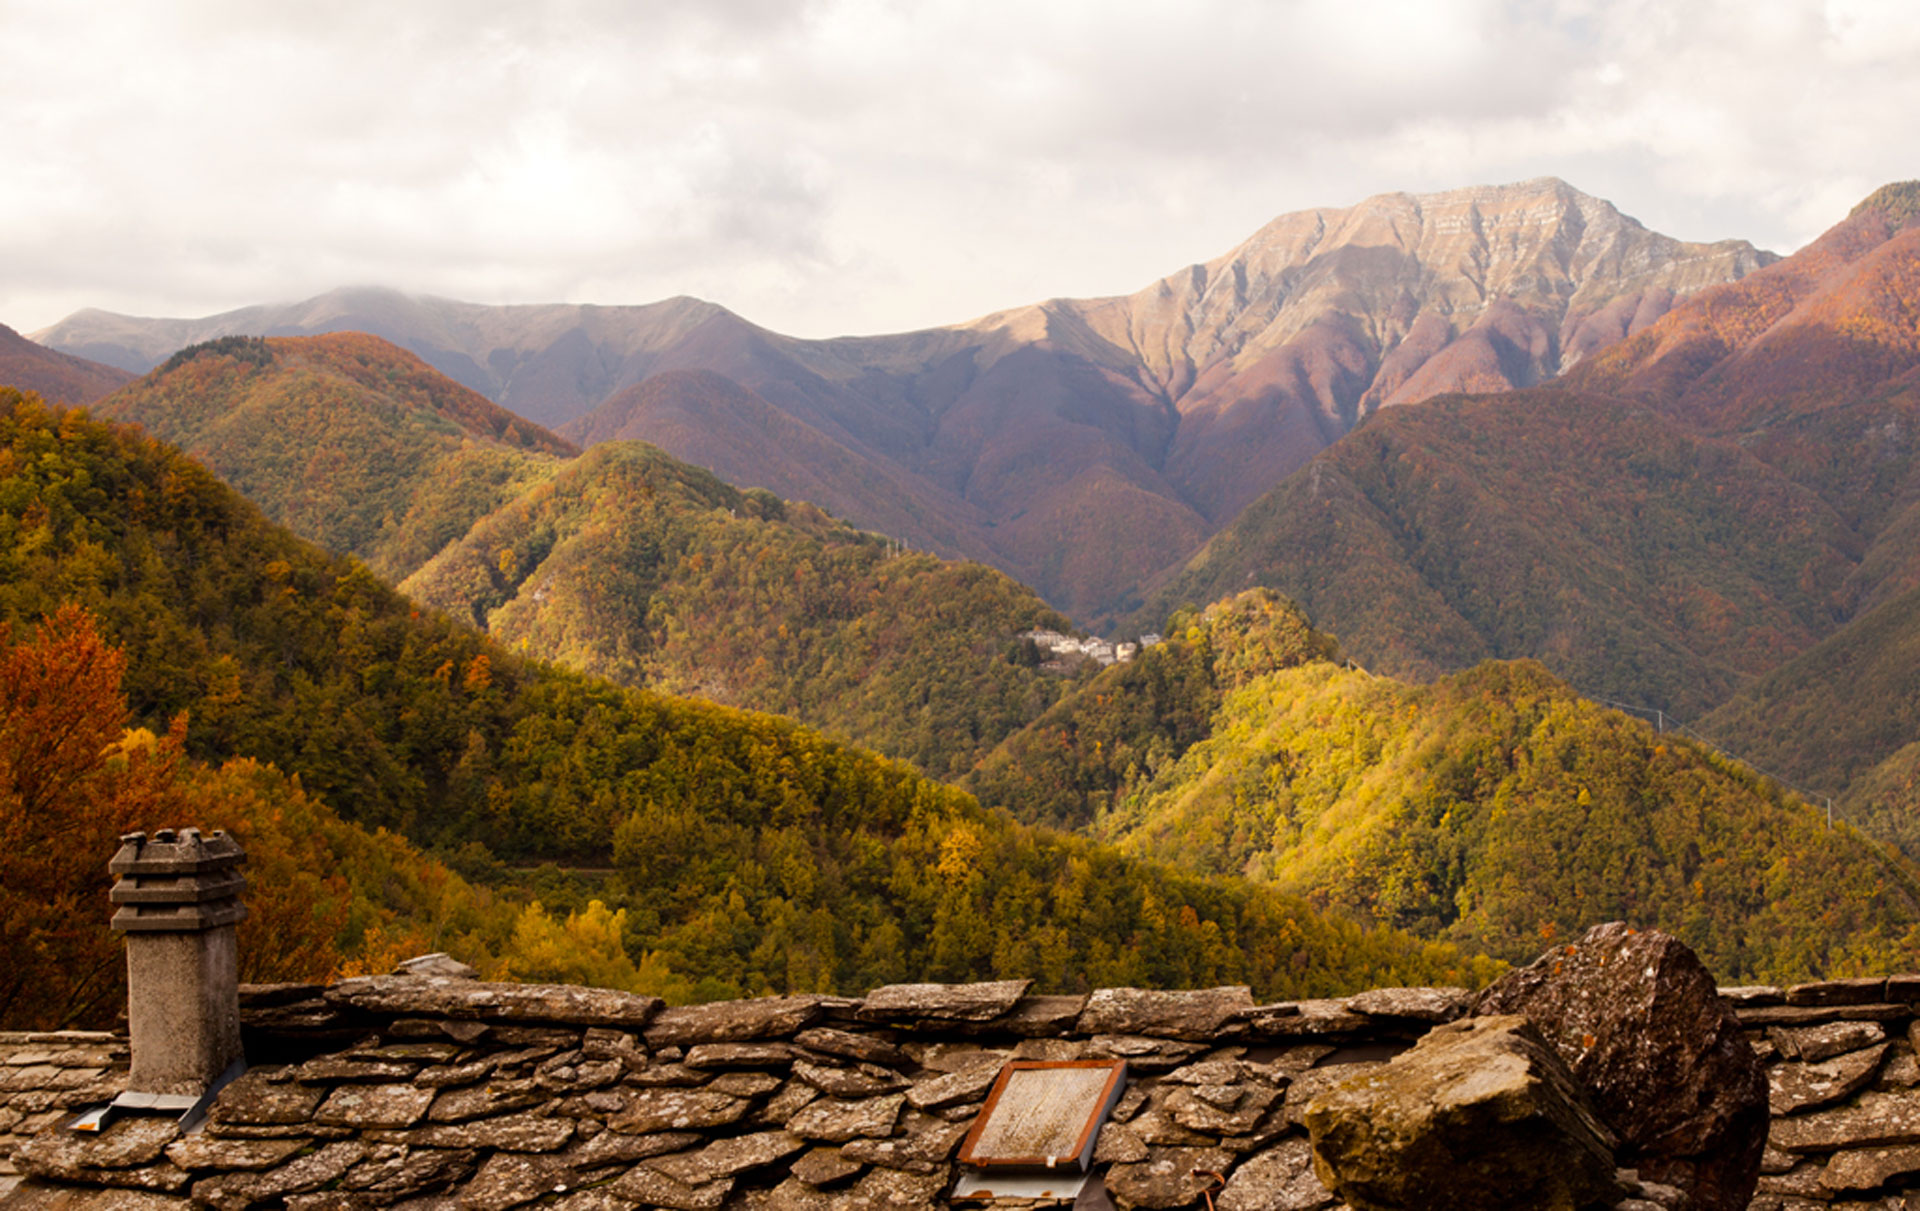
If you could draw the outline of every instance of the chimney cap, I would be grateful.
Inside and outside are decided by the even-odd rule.
[[[178,876],[211,873],[231,869],[245,863],[244,849],[224,830],[217,830],[204,837],[196,827],[176,830],[162,828],[150,837],[145,832],[133,832],[120,837],[121,846],[109,863],[109,873],[124,876]]]

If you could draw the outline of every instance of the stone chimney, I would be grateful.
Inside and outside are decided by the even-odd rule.
[[[129,1025],[132,1056],[127,1092],[114,1101],[118,1111],[196,1114],[202,1103],[244,1068],[239,1023],[236,924],[247,916],[239,897],[247,882],[238,868],[246,861],[242,847],[223,830],[204,836],[195,828],[124,835],[108,869],[119,878],[110,895],[117,908],[110,924],[126,935]]]

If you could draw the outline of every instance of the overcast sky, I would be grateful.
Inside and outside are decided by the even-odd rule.
[[[85,305],[148,315],[196,315],[366,283],[483,302],[643,302],[692,293],[799,336],[905,330],[1051,297],[1121,293],[1227,250],[1278,213],[1396,190],[1427,191],[1555,174],[1666,233],[1690,239],[1742,237],[1784,253],[1810,240],[1879,183],[1920,176],[1920,24],[1906,0],[933,0],[694,0],[688,3],[429,0],[286,5],[248,0],[0,0],[6,118],[0,121],[0,322],[31,332]]]

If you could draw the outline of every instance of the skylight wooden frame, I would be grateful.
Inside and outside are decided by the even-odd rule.
[[[1004,1065],[964,1140],[958,1155],[959,1163],[979,1169],[1064,1169],[1083,1173],[1089,1170],[1099,1131],[1123,1092],[1127,1078],[1127,1066],[1124,1060],[1103,1059],[1074,1061],[1011,1061]],[[1107,1069],[1109,1074],[1082,1125],[1073,1152],[1053,1156],[979,1156],[975,1150],[988,1129],[1007,1090],[1022,1071]]]

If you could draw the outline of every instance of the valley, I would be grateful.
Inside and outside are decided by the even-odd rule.
[[[1021,974],[1049,988],[1250,983],[1263,998],[1394,982],[1473,982],[1599,920],[1628,919],[1679,935],[1727,982],[1783,982],[1920,966],[1915,494],[1917,189],[1890,186],[1793,257],[1667,239],[1555,180],[1283,215],[1231,253],[1120,299],[1056,300],[922,333],[799,342],[692,299],[628,308],[486,307],[365,290],[183,322],[79,313],[0,366],[85,414],[10,389],[0,489],[0,613],[24,662],[68,640],[30,630],[53,616],[124,664],[98,727],[145,738],[87,778],[134,779],[103,831],[193,802],[259,839],[267,862],[335,869],[304,953],[310,970],[368,970],[427,936],[492,973],[589,981],[687,999]],[[1764,776],[1594,700],[1664,709],[1762,768],[1834,796],[1840,825]],[[1165,636],[1118,663],[1049,661],[1023,631]]]

